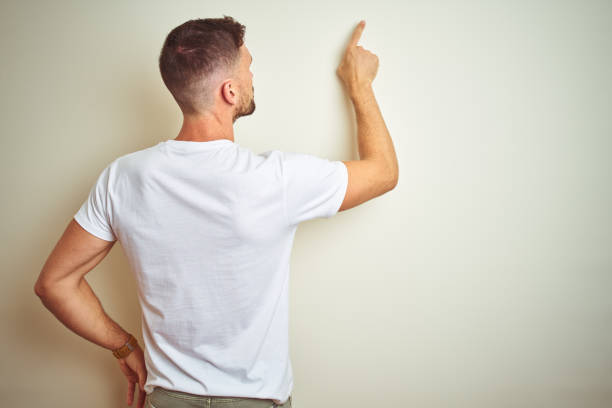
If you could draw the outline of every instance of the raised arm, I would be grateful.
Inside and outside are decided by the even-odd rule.
[[[378,69],[378,57],[357,44],[365,26],[365,21],[361,21],[355,29],[336,72],[342,81],[355,109],[358,129],[357,135],[360,160],[344,161],[348,171],[348,183],[346,195],[339,211],[346,210],[392,190],[397,185],[399,173],[397,158],[391,138],[383,118],[372,88],[372,84]]]

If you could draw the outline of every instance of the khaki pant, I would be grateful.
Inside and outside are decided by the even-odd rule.
[[[147,395],[145,401],[145,408],[244,408],[273,408],[278,407],[287,408],[291,408],[291,394],[285,404],[277,404],[271,399],[246,398],[242,397],[231,397],[201,396],[172,390],[168,390],[161,387],[154,387],[153,393]]]

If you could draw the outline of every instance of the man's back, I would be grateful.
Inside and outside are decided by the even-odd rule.
[[[119,157],[104,169],[75,218],[86,230],[103,239],[120,241],[137,281],[139,299],[143,314],[143,336],[148,374],[145,390],[149,394],[155,386],[202,395],[237,396],[286,400],[292,388],[293,380],[288,347],[288,298],[290,253],[297,225],[306,220],[335,215],[343,201],[348,183],[347,169],[341,161],[331,161],[311,155],[274,150],[256,154],[226,139],[203,142],[180,141],[171,139],[145,149]]]

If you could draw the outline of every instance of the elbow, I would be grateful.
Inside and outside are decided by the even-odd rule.
[[[392,190],[396,187],[397,183],[397,179],[387,179],[382,185],[381,183],[382,189],[381,193],[383,193],[383,194]]]
[[[49,283],[39,279],[40,280],[37,280],[34,286],[34,290],[35,294],[39,297],[42,297],[49,293],[50,289],[50,287]]]
[[[394,189],[397,186],[399,177],[398,173],[395,173],[395,174],[390,180],[388,183],[388,191],[390,191]]]
[[[78,290],[80,283],[85,280],[82,277],[77,280],[73,279],[65,279],[58,281],[54,281],[46,280],[42,281],[38,280],[34,286],[34,291],[38,296],[42,298],[54,297],[64,298],[74,291]]]
[[[388,187],[389,191],[394,189],[397,186],[399,177],[399,167],[397,164],[397,160],[392,166],[387,169],[389,169],[387,173],[391,177],[389,178],[388,179]]]
[[[41,284],[37,281],[35,285],[34,286],[34,290],[35,294],[39,297],[42,297],[44,293],[44,288],[42,284]]]
[[[398,183],[399,175],[396,175],[392,180],[392,188],[390,189],[394,189],[397,185]]]

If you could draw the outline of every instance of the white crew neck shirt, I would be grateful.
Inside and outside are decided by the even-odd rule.
[[[342,161],[332,161],[309,154],[271,150],[258,155],[228,139],[199,142],[170,139],[147,148],[118,157],[104,168],[74,218],[88,232],[107,241],[119,240],[135,276],[142,313],[142,332],[148,377],[144,389],[149,395],[155,386],[198,395],[273,399],[277,403],[286,402],[294,387],[288,340],[288,300],[290,255],[297,224],[312,219],[330,217],[337,213],[346,193],[348,178],[347,168]]]

